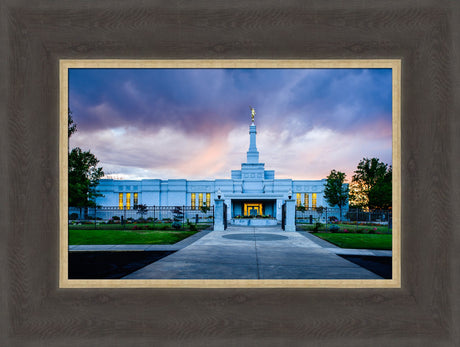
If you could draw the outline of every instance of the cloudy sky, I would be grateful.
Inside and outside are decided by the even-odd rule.
[[[256,109],[257,147],[266,169],[275,170],[275,178],[312,179],[325,178],[332,169],[345,172],[349,180],[362,157],[376,157],[391,165],[392,153],[392,126],[391,69],[69,69],[69,105],[78,130],[70,139],[69,148],[78,146],[95,154],[108,177],[136,179],[145,178],[176,178],[199,179],[230,178],[230,170],[238,169],[245,160],[249,145],[250,105]]]

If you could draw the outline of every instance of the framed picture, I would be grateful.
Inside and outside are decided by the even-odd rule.
[[[400,60],[162,60],[62,60],[60,64],[61,94],[61,287],[400,287]],[[281,179],[259,159],[259,152],[281,170]],[[335,176],[342,174],[340,191],[334,191]],[[248,125],[249,138],[242,142],[242,124]],[[255,107],[246,107],[250,100],[259,105],[257,121]],[[242,163],[242,147],[247,144],[249,148]],[[170,172],[171,178],[159,179],[163,172]],[[340,244],[351,237],[355,243]],[[111,174],[102,173],[106,166]]]
[[[458,224],[458,174],[459,140],[457,136],[459,29],[456,17],[460,8],[457,2],[442,3],[429,0],[388,3],[298,1],[234,2],[227,4],[207,1],[189,2],[102,1],[96,3],[40,1],[28,4],[6,0],[1,5],[0,38],[2,42],[0,92],[4,112],[0,118],[1,177],[3,197],[0,210],[2,237],[0,257],[1,277],[0,343],[6,346],[80,346],[84,345],[117,346],[185,345],[189,346],[276,345],[366,346],[370,344],[397,346],[458,346],[460,341],[457,289],[459,285]],[[62,167],[63,162],[61,117],[69,111],[62,107],[60,91],[60,61],[98,59],[171,61],[176,60],[245,60],[354,61],[385,60],[401,62],[400,163],[400,285],[389,288],[360,285],[329,288],[323,282],[320,287],[231,288],[231,282],[217,288],[157,288],[135,285],[112,288],[91,287],[90,281],[71,288],[62,287],[61,223],[70,217],[61,215]],[[244,105],[249,124],[253,107],[258,136],[263,134],[258,118],[264,114],[258,105]],[[249,215],[265,208],[256,201],[245,207]],[[242,164],[245,158],[249,136],[245,133]],[[268,170],[279,170],[264,158]],[[76,131],[83,131],[80,119]],[[199,189],[192,193],[208,193]]]

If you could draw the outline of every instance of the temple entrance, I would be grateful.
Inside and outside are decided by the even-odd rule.
[[[272,199],[235,199],[231,199],[231,208],[232,218],[244,218],[262,216],[266,216],[266,218],[276,218],[276,200]]]
[[[262,203],[244,203],[244,216],[255,216],[262,215],[263,213]]]
[[[271,226],[277,225],[278,222],[276,218],[276,199],[231,199],[231,209],[232,213],[231,224],[239,226],[252,226],[256,227]]]

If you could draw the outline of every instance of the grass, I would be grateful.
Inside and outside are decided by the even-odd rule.
[[[340,233],[312,233],[312,234],[338,246],[342,248],[363,249],[388,250],[392,249],[392,234],[362,234]]]
[[[69,245],[95,245],[136,244],[173,244],[182,240],[196,233],[198,231],[191,231],[181,230],[177,231],[163,230],[69,230]]]

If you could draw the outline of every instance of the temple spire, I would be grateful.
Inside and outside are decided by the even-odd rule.
[[[250,144],[249,149],[247,153],[247,163],[259,163],[259,152],[257,151],[256,142],[256,127],[254,123],[255,109],[251,107],[250,106],[251,112],[251,118],[252,122],[249,128],[250,140]]]

